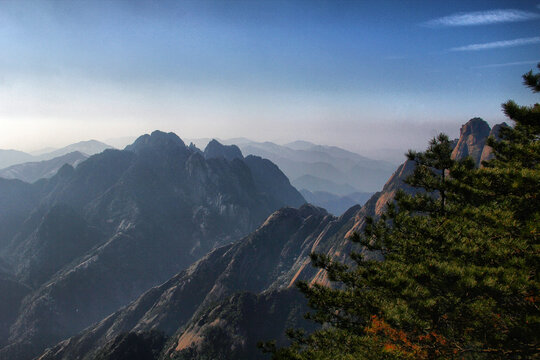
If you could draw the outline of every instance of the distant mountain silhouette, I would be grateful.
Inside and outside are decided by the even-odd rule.
[[[89,156],[100,153],[107,149],[112,149],[113,147],[107,144],[100,142],[96,140],[89,140],[75,143],[59,149],[39,155],[37,158],[41,160],[48,160],[74,152],[79,152]]]
[[[326,209],[331,213],[338,216],[345,212],[348,209],[355,205],[363,205],[374,193],[366,193],[356,192],[343,196],[339,196],[329,192],[321,191],[310,192],[310,191],[303,189],[300,192],[307,202]]]
[[[49,178],[55,175],[58,170],[64,165],[67,164],[75,167],[81,162],[85,160],[89,156],[77,151],[75,151],[49,160],[45,160],[37,162],[28,162],[11,166],[0,170],[0,177],[8,179],[18,179],[30,183],[32,183],[42,178]]]
[[[0,150],[0,171],[6,170],[6,168],[16,165],[32,162],[33,163],[40,162],[53,159],[58,158],[71,153],[78,152],[87,157],[101,152],[112,147],[111,146],[95,140],[88,140],[69,145],[60,149],[56,149],[51,151],[38,152],[35,156],[27,153],[15,150]],[[48,167],[51,172],[52,170],[51,164],[47,165],[41,165],[37,167],[33,164],[31,168]],[[34,172],[39,173],[40,171],[36,170],[24,170],[23,173],[27,172],[32,173]],[[75,156],[72,154],[67,159],[66,163],[71,163],[69,159],[73,158]],[[29,179],[37,180],[34,175],[29,175]],[[11,178],[22,178],[18,176],[12,176]],[[18,170],[13,173],[16,174]],[[22,177],[27,176],[23,174]]]
[[[27,153],[21,151],[13,150],[4,150],[0,149],[0,169],[16,164],[32,161],[35,160],[33,156]]]
[[[300,189],[304,188],[312,192],[317,191],[327,191],[341,196],[354,192],[373,192],[378,190],[395,169],[395,165],[382,161],[370,159],[355,153],[333,146],[323,146],[304,141],[297,141],[284,145],[280,145],[270,142],[255,142],[244,139],[242,143],[237,143],[244,154],[250,154],[264,157],[275,163],[289,178],[295,184],[303,183],[306,187],[296,186]],[[348,184],[349,188],[345,191],[331,184]],[[317,185],[323,182],[332,187],[321,188]],[[304,179],[321,179],[319,180],[305,183]]]
[[[303,175],[296,179],[292,182],[295,187],[299,189],[305,189],[303,190],[311,189],[312,192],[325,192],[333,194],[337,196],[345,196],[351,193],[357,192],[356,188],[347,183],[338,183],[311,175]],[[339,181],[339,176],[336,180]]]

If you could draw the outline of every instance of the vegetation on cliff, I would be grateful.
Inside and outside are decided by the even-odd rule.
[[[488,143],[493,149],[494,158],[478,168],[470,158],[459,161],[453,161],[451,144],[445,134],[433,139],[424,153],[409,152],[408,158],[417,162],[415,172],[406,182],[425,191],[412,195],[398,193],[395,204],[389,204],[386,213],[377,221],[371,220],[364,234],[352,236],[352,240],[384,255],[385,261],[369,260],[359,253],[350,254],[356,265],[350,267],[325,255],[312,254],[313,265],[326,270],[335,287],[300,282],[299,287],[306,296],[313,311],[308,317],[324,326],[308,336],[301,330],[289,331],[293,341],[292,346],[278,349],[270,343],[264,346],[277,359],[488,359],[528,359],[539,355],[540,314],[538,269],[540,261],[539,248],[540,200],[540,105],[523,106],[508,100],[502,108],[514,126],[500,129],[500,139],[489,138]],[[539,91],[540,75],[530,72],[524,76],[525,84],[535,92]]]

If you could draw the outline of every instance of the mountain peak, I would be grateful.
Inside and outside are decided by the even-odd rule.
[[[320,207],[315,206],[307,203],[298,208],[298,210],[299,214],[304,218],[306,218],[313,215],[319,215],[324,216],[328,215],[328,212],[324,209]]]
[[[243,159],[243,155],[239,148],[235,145],[224,145],[213,138],[206,147],[204,151],[204,155],[206,159],[215,158],[223,158],[229,161],[236,159]]]
[[[487,122],[481,118],[477,117],[471,119],[461,127],[460,132],[460,136],[465,136],[471,134],[482,137],[484,136],[488,136],[491,129]]]
[[[134,143],[130,145],[126,146],[125,150],[136,152],[146,149],[151,148],[184,148],[186,147],[183,141],[175,133],[171,132],[167,133],[157,130],[154,130],[150,135],[148,134],[143,135],[136,139]]]
[[[491,130],[489,125],[481,118],[476,117],[471,119],[460,128],[460,137],[452,153],[452,158],[457,160],[462,159],[468,156],[472,157],[476,165],[479,166],[483,149]]]

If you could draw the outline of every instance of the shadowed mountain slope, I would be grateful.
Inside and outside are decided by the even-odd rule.
[[[277,186],[271,188],[257,180],[265,176],[253,176],[249,166],[266,168],[267,164],[260,159],[249,165],[243,159],[205,158],[198,152],[187,147],[177,135],[157,132],[140,137],[123,151],[107,150],[88,159],[75,168],[65,164],[54,177],[29,184],[14,180],[0,180],[0,221],[0,253],[15,279],[31,287],[32,291],[21,300],[18,314],[9,328],[9,336],[0,340],[8,344],[0,350],[0,359],[24,359],[40,352],[44,347],[72,335],[136,298],[148,288],[166,280],[189,265],[214,248],[238,239],[253,230],[273,211],[287,205],[298,206],[306,202],[276,168],[266,175],[267,182]],[[272,194],[291,194],[276,198]],[[273,183],[272,176],[278,177]]]
[[[184,334],[183,327],[189,323],[190,319],[197,319],[205,313],[238,292],[247,291],[254,293],[289,289],[297,279],[312,279],[317,272],[309,264],[309,255],[313,249],[324,249],[323,244],[333,243],[332,238],[340,238],[344,235],[340,229],[350,220],[354,211],[341,218],[335,218],[322,209],[307,204],[298,209],[284,208],[272,214],[258,230],[238,242],[214,250],[188,269],[180,273],[162,285],[150,290],[134,302],[76,336],[59,344],[45,353],[42,359],[65,359],[74,358],[82,353],[89,359],[93,356],[89,349],[96,350],[123,333],[130,332],[145,332],[153,330],[163,331],[168,336],[176,334],[179,339]],[[284,324],[276,321],[276,328],[283,329]],[[284,307],[284,313],[290,313],[291,309]],[[178,340],[174,336],[172,341],[178,344]],[[283,316],[282,311],[274,310]]]

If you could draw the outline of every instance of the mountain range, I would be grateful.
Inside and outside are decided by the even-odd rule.
[[[292,184],[299,189],[305,189],[309,191],[325,191],[343,196],[355,192],[376,192],[393,171],[396,165],[383,161],[370,159],[355,153],[333,146],[318,145],[303,141],[298,141],[284,145],[279,145],[269,142],[243,142],[238,145],[243,153],[252,154],[264,157],[276,163],[291,180]]]
[[[310,203],[320,206],[337,215],[341,214],[354,204],[362,204],[375,191],[379,188],[393,171],[394,165],[381,161],[373,160],[337,147],[317,145],[306,141],[297,141],[283,145],[267,142],[256,142],[243,138],[220,140],[223,144],[237,145],[241,153],[259,156],[271,160],[291,179],[294,186],[304,192],[309,198]],[[92,140],[70,145],[64,148],[56,150],[50,148],[31,154],[14,152],[20,157],[12,155],[10,158],[5,150],[4,162],[9,161],[15,164],[0,170],[0,177],[12,179],[16,178],[31,183],[41,178],[52,177],[64,163],[75,166],[87,157],[111,147],[107,144]],[[200,146],[212,148],[212,139],[194,139],[193,142]],[[122,144],[130,138],[108,139],[115,144]],[[0,164],[3,157],[0,150]]]
[[[0,351],[0,359],[29,359],[41,353],[38,359],[258,359],[264,357],[256,347],[258,341],[276,339],[279,346],[288,342],[283,331],[290,327],[315,328],[301,317],[309,308],[293,284],[300,279],[330,285],[325,272],[310,265],[311,252],[324,253],[341,261],[347,261],[350,250],[364,251],[346,239],[354,232],[362,232],[367,216],[378,217],[399,188],[410,193],[416,191],[402,182],[416,166],[412,161],[405,161],[387,181],[363,206],[353,206],[337,218],[321,208],[307,204],[273,163],[254,156],[242,157],[239,147],[223,145],[216,141],[202,152],[193,145],[187,146],[175,135],[156,132],[141,137],[124,151],[109,150],[89,158],[75,169],[65,166],[54,177],[31,185],[15,180],[0,182],[0,204],[10,204],[9,212],[0,207],[0,226],[3,242],[0,266],[9,282],[0,285],[18,289],[16,295],[5,308],[20,309],[17,315],[0,319],[0,323],[11,324]],[[473,119],[462,127],[460,138],[456,140],[453,155],[457,159],[470,155],[478,165],[491,155],[484,141],[493,130],[482,119]],[[53,269],[47,260],[57,255],[57,248],[62,249]],[[291,194],[288,205],[278,199],[278,194]],[[376,259],[383,259],[377,252],[365,254]],[[79,186],[89,188],[81,194]]]
[[[323,207],[335,215],[340,215],[354,204],[361,204],[382,186],[395,169],[395,165],[385,161],[371,159],[335,146],[318,145],[307,141],[297,141],[281,145],[270,142],[257,142],[244,138],[234,138],[221,141],[225,144],[236,144],[244,154],[250,154],[269,159],[279,167],[291,181],[291,183],[305,195],[309,197],[309,202],[315,205]],[[189,140],[200,146],[207,144],[211,139],[204,138]]]
[[[3,169],[13,165],[31,162],[40,162],[46,160],[50,160],[74,152],[79,152],[87,156],[90,156],[111,148],[111,146],[96,140],[88,140],[75,143],[59,149],[48,148],[41,151],[33,152],[33,154],[28,153],[16,150],[0,150],[0,169]]]
[[[78,151],[74,151],[48,160],[26,162],[9,166],[9,167],[0,170],[0,178],[11,179],[18,179],[28,183],[32,183],[43,178],[49,178],[55,175],[56,173],[63,165],[68,164],[74,167],[89,157],[85,154]]]
[[[140,137],[123,151],[108,149],[85,160],[76,167],[65,165],[53,177],[30,184],[17,180],[0,179],[0,257],[5,281],[0,283],[0,294],[16,288],[19,296],[1,300],[0,308],[12,310],[1,318],[0,359],[30,359],[46,347],[78,332],[136,298],[149,288],[166,280],[215,248],[231,243],[254,230],[274,211],[285,206],[301,206],[306,200],[292,187],[283,173],[269,161],[254,156],[230,158],[226,155],[238,148],[214,143],[211,152],[187,147],[176,134],[157,131]]]

